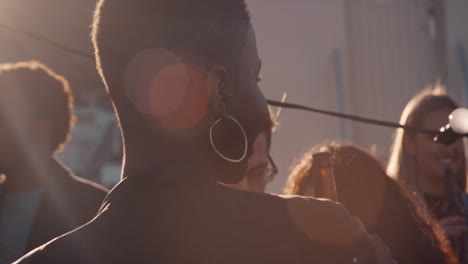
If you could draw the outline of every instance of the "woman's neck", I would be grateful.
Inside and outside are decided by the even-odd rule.
[[[446,194],[446,190],[444,178],[432,177],[428,175],[416,174],[417,184],[421,192],[425,193],[432,196],[439,197],[444,197]]]
[[[191,170],[202,171],[206,174],[211,174],[207,161],[204,158],[205,156],[199,148],[191,148],[186,145],[178,147],[174,145],[170,148],[161,143],[156,145],[160,147],[151,147],[152,144],[148,144],[144,151],[140,148],[132,148],[132,146],[127,147],[125,151],[125,159],[123,165],[123,178],[128,176],[132,177],[140,174],[144,174],[148,172],[148,170],[153,171]]]
[[[6,179],[4,184],[5,184],[7,192],[20,192],[32,190],[42,187],[47,182],[50,165],[50,163],[44,164],[29,164],[28,163],[17,166],[13,169],[5,172]]]

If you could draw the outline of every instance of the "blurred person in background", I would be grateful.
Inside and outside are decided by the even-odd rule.
[[[99,0],[95,11],[92,35],[98,69],[116,108],[124,139],[124,163],[121,182],[110,192],[98,216],[91,222],[34,250],[16,263],[260,263],[377,263],[376,254],[380,263],[395,263],[385,246],[368,235],[361,223],[336,203],[298,197],[286,199],[277,196],[247,192],[229,188],[219,183],[237,183],[244,177],[254,141],[269,121],[266,101],[258,86],[261,64],[256,45],[255,34],[244,0]]]
[[[318,151],[330,151],[334,162],[333,166],[338,197],[338,201],[347,207],[351,213],[361,219],[369,233],[377,234],[390,249],[393,255],[399,264],[415,264],[436,263],[441,264],[458,263],[453,253],[448,245],[447,241],[440,228],[426,210],[408,193],[403,189],[391,178],[386,175],[384,167],[381,162],[365,151],[353,145],[332,143],[314,147],[299,160],[289,176],[285,190],[285,194],[292,194],[312,196],[320,192],[323,187],[312,172],[316,169],[313,164],[312,154]]]
[[[278,170],[274,162],[269,153],[270,151],[272,134],[275,126],[274,121],[270,121],[266,126],[263,132],[260,133],[254,141],[252,153],[248,160],[247,169],[245,176],[239,183],[226,185],[230,187],[252,192],[261,193],[265,193],[266,185],[276,177]],[[272,118],[271,112],[270,117]]]
[[[463,264],[468,260],[465,249],[459,247],[468,247],[467,238],[468,229],[466,219],[468,211],[467,197],[465,193],[466,183],[465,153],[462,138],[449,145],[436,143],[433,139],[435,135],[429,135],[400,129],[396,131],[387,169],[388,175],[410,190],[417,198],[423,200],[429,210],[438,220],[445,233],[451,241],[457,241],[458,246],[454,249]],[[447,95],[446,88],[438,84],[422,91],[411,99],[406,106],[400,118],[400,124],[418,127],[437,131],[448,123],[448,117],[458,106],[455,101]],[[450,198],[454,196],[447,192],[448,179],[445,173],[449,169],[455,173],[456,185],[455,197],[461,202],[461,210],[454,214],[450,208],[457,206]]]
[[[105,188],[71,174],[64,165],[54,158],[55,154],[61,151],[68,140],[74,121],[72,96],[67,80],[39,62],[32,61],[0,65],[0,172],[3,178],[0,188],[0,263],[10,263],[32,249],[91,220],[96,214],[107,192]]]

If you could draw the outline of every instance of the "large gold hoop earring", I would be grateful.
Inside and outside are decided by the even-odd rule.
[[[216,125],[224,119],[222,118],[221,118],[217,120],[211,125],[209,134],[211,146],[217,155],[221,157],[221,158],[225,160],[233,163],[237,163],[241,162],[246,158],[248,150],[248,141],[246,133],[244,129],[240,123],[233,117],[229,115],[224,115],[223,117],[230,119],[232,121],[238,126],[241,131],[243,135],[245,147],[244,145],[244,151],[242,155],[239,159],[233,159],[228,157],[221,153],[215,145],[214,143],[213,136],[213,130]]]

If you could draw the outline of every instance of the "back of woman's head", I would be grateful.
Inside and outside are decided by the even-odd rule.
[[[352,214],[360,218],[370,233],[377,233],[390,248],[395,258],[401,263],[455,263],[455,259],[452,254],[440,229],[431,219],[424,209],[393,180],[386,175],[383,165],[369,153],[352,145],[330,144],[332,145],[318,146],[312,149],[329,150],[334,160],[334,170],[339,202],[346,206]],[[313,170],[311,153],[309,151],[292,171],[285,190],[286,194],[296,194],[303,195],[307,185],[313,183],[311,172]],[[316,190],[321,187],[315,186]]]
[[[245,0],[98,0],[94,15],[92,37],[98,70],[111,97],[118,115],[124,140],[125,163],[124,174],[131,175],[147,167],[166,167],[169,160],[197,160],[197,165],[211,168],[203,170],[225,183],[237,183],[245,172],[248,157],[251,152],[254,140],[267,120],[267,107],[265,99],[258,86],[261,64],[257,51],[255,35]]]
[[[400,124],[419,127],[427,115],[435,111],[443,109],[449,109],[453,110],[459,107],[457,103],[447,95],[446,88],[440,84],[436,84],[423,90],[412,98],[407,104],[402,113],[400,120]],[[407,130],[398,129],[395,133],[387,168],[387,174],[401,184],[407,187],[413,192],[417,191],[414,172],[414,161],[408,152],[407,148],[409,141],[414,138],[415,133]],[[460,176],[459,183],[461,189],[465,190],[466,186],[466,179]]]

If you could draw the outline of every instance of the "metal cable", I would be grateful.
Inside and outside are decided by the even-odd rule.
[[[318,109],[297,104],[282,102],[271,100],[267,100],[267,103],[272,106],[308,111],[336,117],[355,121],[369,124],[387,127],[396,128],[400,128],[408,130],[415,132],[434,135],[440,132],[436,130],[424,129],[412,126],[404,125],[397,123],[367,118],[348,114],[340,113],[332,111]]]

